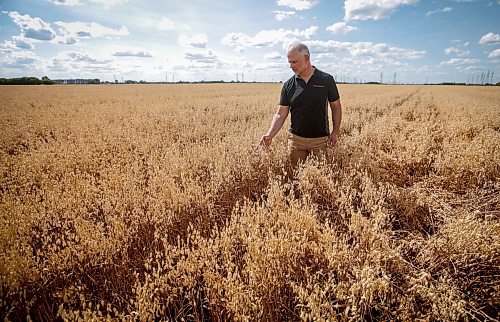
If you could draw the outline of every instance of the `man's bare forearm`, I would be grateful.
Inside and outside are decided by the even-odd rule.
[[[333,134],[334,133],[338,135],[340,132],[340,128],[342,117],[342,109],[341,105],[340,100],[338,100],[331,103],[330,104],[332,112]]]
[[[271,125],[266,135],[272,138],[277,134],[282,127],[286,119],[286,115],[283,115],[278,112],[273,116],[273,117]]]
[[[282,127],[288,115],[289,111],[289,107],[280,105],[277,111],[273,117],[270,128],[266,134],[262,136],[259,144],[265,146],[269,146],[271,143],[273,138],[279,131]]]

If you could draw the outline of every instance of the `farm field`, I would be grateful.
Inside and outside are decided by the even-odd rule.
[[[353,85],[339,85],[344,115],[338,145],[322,160],[309,160],[292,175],[286,152],[288,120],[267,151],[256,147],[261,135],[267,131],[279,100],[280,84],[178,84],[174,85],[0,86],[0,319],[5,320],[94,320],[279,321],[283,320],[348,321],[372,320],[433,321],[496,320],[500,301],[500,87]]]

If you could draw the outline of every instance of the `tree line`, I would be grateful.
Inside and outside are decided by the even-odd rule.
[[[0,78],[0,85],[50,85],[54,84],[54,81],[50,80],[47,76],[43,76],[42,79],[40,79],[36,77],[31,77],[9,78]]]

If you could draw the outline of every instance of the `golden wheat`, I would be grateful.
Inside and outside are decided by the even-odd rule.
[[[310,320],[323,321],[396,320],[485,320],[498,318],[497,308],[500,304],[500,112],[500,90],[489,87],[339,85],[344,112],[340,142],[324,159],[307,161],[292,177],[286,150],[286,128],[281,131],[268,151],[255,148],[260,136],[267,129],[278,100],[280,84],[205,84],[201,85],[18,86],[0,87],[0,294],[0,318],[5,320],[226,320],[247,321]]]

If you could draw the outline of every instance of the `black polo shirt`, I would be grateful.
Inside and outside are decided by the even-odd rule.
[[[291,127],[289,131],[294,134],[302,137],[311,138],[315,138],[329,135],[328,108],[328,102],[333,102],[340,98],[336,84],[332,76],[315,68],[314,73],[306,84],[304,80],[297,75],[293,76],[283,84],[279,105],[290,106],[291,120]]]

